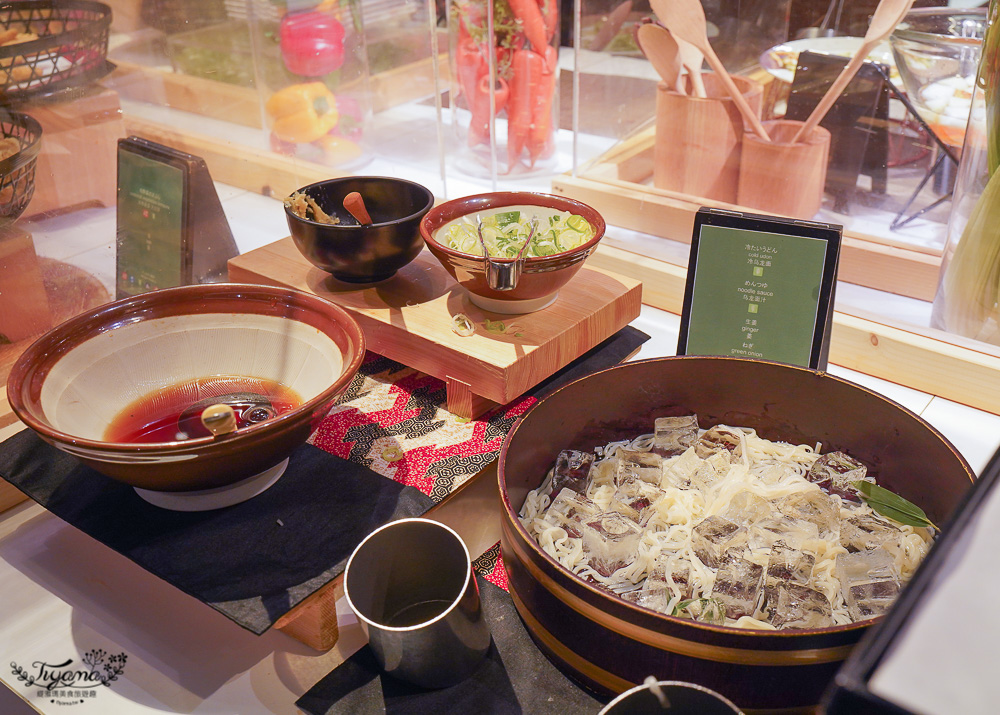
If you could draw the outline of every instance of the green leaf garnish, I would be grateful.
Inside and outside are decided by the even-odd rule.
[[[671,613],[672,616],[680,616],[681,611],[685,610],[694,603],[707,601],[707,598],[691,598],[693,599],[682,600],[675,605]]]
[[[499,320],[494,321],[484,317],[484,326],[487,331],[500,334],[512,335],[516,337],[523,337],[523,333],[519,332],[515,332],[521,327],[514,324],[507,324]]]
[[[911,502],[889,490],[868,481],[860,480],[851,483],[859,492],[866,503],[876,512],[902,524],[917,527],[940,529],[930,520],[922,509]]]

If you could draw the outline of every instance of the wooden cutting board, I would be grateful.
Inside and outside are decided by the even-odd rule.
[[[231,281],[288,286],[318,295],[345,308],[359,322],[365,334],[368,349],[447,382],[448,409],[459,416],[474,418],[498,404],[507,404],[637,318],[641,305],[641,282],[586,265],[560,292],[554,304],[536,313],[508,316],[483,311],[471,303],[466,292],[452,279],[437,260],[426,250],[390,279],[368,286],[343,283],[308,263],[289,237],[239,256],[229,261],[229,277]],[[475,325],[475,335],[464,337],[453,331],[452,316],[463,312]]]

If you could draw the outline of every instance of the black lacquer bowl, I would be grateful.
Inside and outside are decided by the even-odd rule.
[[[419,227],[421,220],[434,204],[433,192],[421,185],[407,180],[388,177],[359,176],[326,180],[303,187],[299,191],[314,199],[324,212],[339,219],[340,223],[328,224],[297,216],[286,204],[285,215],[296,247],[310,263],[342,281],[353,283],[371,283],[389,278],[415,258],[423,247]],[[372,220],[370,225],[361,226],[343,206],[344,199],[351,191],[360,193]]]

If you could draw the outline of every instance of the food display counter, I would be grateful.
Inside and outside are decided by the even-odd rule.
[[[665,185],[657,176],[664,135],[657,113],[665,85],[635,41],[636,30],[654,17],[656,4],[578,2],[579,16],[561,18],[582,37],[576,48],[546,24],[547,106],[554,122],[551,135],[516,138],[498,89],[517,82],[497,56],[480,68],[496,80],[485,105],[496,117],[475,116],[455,53],[490,23],[505,20],[481,3],[374,2],[166,2],[115,0],[107,4],[108,44],[94,65],[59,44],[48,70],[79,72],[80,81],[39,93],[42,75],[9,76],[5,107],[32,116],[41,128],[29,203],[0,227],[0,377],[33,340],[68,319],[109,303],[129,284],[120,262],[118,141],[132,135],[169,147],[199,181],[198,210],[232,233],[231,280],[300,290],[342,306],[363,333],[368,351],[357,377],[303,448],[315,456],[357,463],[402,485],[413,500],[379,515],[424,515],[454,528],[469,548],[499,651],[485,684],[506,689],[498,701],[530,712],[597,711],[610,697],[582,689],[551,665],[552,643],[537,649],[538,623],[523,624],[524,603],[510,600],[500,547],[503,509],[497,467],[505,436],[532,405],[572,379],[617,363],[676,354],[694,212],[701,206],[745,212],[749,205]],[[22,453],[7,452],[0,488],[0,652],[0,712],[255,713],[373,712],[400,707],[412,693],[380,680],[367,657],[366,634],[343,594],[344,553],[281,596],[215,597],[178,582],[111,528],[83,527],[56,483],[27,484]],[[824,193],[819,211],[796,217],[845,225],[827,372],[893,401],[931,425],[977,475],[1000,446],[1000,353],[994,345],[931,327],[931,312],[948,237],[950,176],[958,167],[901,100],[881,85],[886,156],[855,175],[856,191]],[[443,259],[424,250],[392,278],[361,286],[336,281],[296,249],[282,200],[303,186],[345,176],[395,177],[427,186],[437,202],[504,190],[543,193],[592,206],[608,224],[600,242],[551,308],[508,314],[485,311]],[[760,86],[757,100],[766,121],[794,107],[795,23],[833,23],[788,1],[761,13],[754,36],[752,12],[706,2],[711,39],[734,76]],[[0,19],[39,31],[16,51],[0,45],[0,72],[26,63],[44,36],[71,30],[93,3],[65,1],[77,8],[53,25],[53,8],[27,19],[0,5]],[[27,433],[0,389],[0,439],[21,450]],[[517,23],[498,33],[496,51],[526,52]],[[513,665],[521,657],[537,666],[551,698]],[[303,541],[287,559],[298,565],[323,551]],[[310,30],[339,37],[333,48],[310,48]],[[223,529],[209,517],[153,525],[168,532],[197,522]],[[282,129],[283,110],[299,102],[307,111]],[[409,419],[417,425],[400,448],[392,439]],[[524,139],[523,152],[508,163],[505,146]],[[893,227],[902,214],[937,201],[927,211]],[[472,337],[462,335],[459,316],[472,323]],[[826,58],[851,53],[834,42]],[[145,205],[143,219],[163,207]]]

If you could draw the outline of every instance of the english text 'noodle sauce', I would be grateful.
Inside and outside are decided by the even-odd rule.
[[[215,376],[195,379],[156,390],[128,405],[111,422],[104,434],[104,441],[124,443],[148,443],[169,442],[211,436],[201,421],[201,413],[209,406],[221,403],[231,405],[236,415],[238,428],[270,419],[297,407],[304,401],[293,389],[273,380],[240,376]]]

